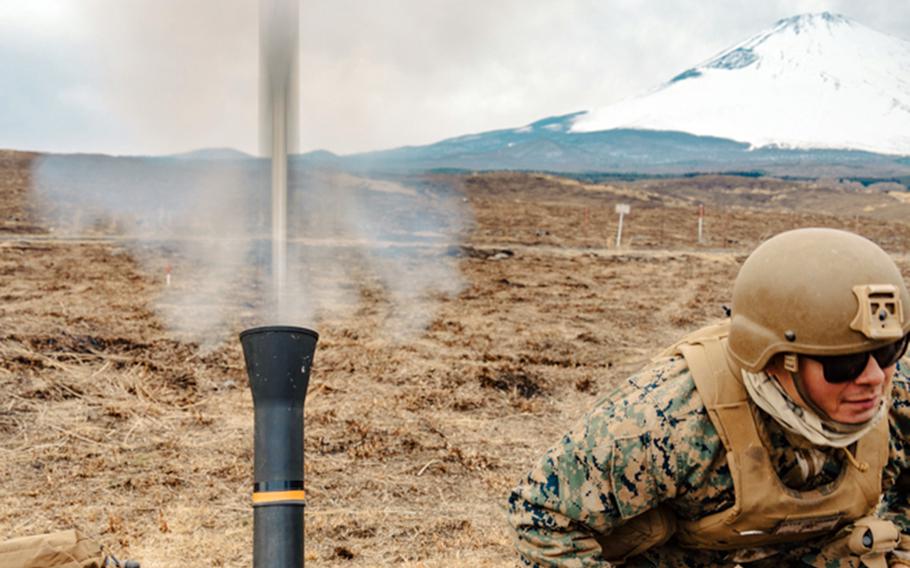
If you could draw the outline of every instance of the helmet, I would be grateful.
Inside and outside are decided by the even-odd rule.
[[[741,268],[734,284],[729,341],[729,352],[738,365],[751,372],[760,372],[777,353],[794,353],[812,355],[839,355],[866,351],[894,342],[910,331],[910,298],[901,273],[890,256],[870,240],[846,231],[820,228],[810,228],[784,232],[766,241],[753,251]]]

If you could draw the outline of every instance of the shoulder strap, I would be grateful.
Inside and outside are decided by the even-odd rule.
[[[740,377],[726,352],[727,346],[726,334],[730,326],[725,323],[700,330],[677,345],[677,350],[684,356],[689,367],[698,392],[726,449],[731,450],[732,439],[729,425],[739,424],[747,416],[752,420],[748,404],[748,395]]]

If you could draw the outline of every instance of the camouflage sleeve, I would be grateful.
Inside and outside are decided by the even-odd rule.
[[[888,463],[883,473],[883,483],[884,491],[878,515],[891,520],[900,527],[903,533],[910,534],[910,485],[910,359],[904,358],[899,363],[893,379],[892,394],[892,405],[890,415],[890,454]]]
[[[675,495],[677,488],[676,447],[680,439],[675,427],[693,401],[694,385],[682,358],[675,358],[651,367],[632,377],[627,384],[604,399],[549,451],[510,494],[508,515],[517,537],[516,545],[525,564],[542,567],[589,567],[610,565],[602,558],[599,540],[607,542],[611,530]],[[703,407],[698,398],[694,405]]]

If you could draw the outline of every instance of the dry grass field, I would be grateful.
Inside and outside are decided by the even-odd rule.
[[[722,315],[738,265],[760,240],[790,227],[827,226],[856,230],[880,243],[910,272],[910,205],[883,191],[830,182],[801,182],[712,176],[588,184],[547,175],[491,173],[435,178],[462,193],[474,213],[457,260],[466,285],[456,297],[440,298],[429,326],[415,338],[396,342],[381,332],[387,306],[383,291],[374,281],[358,282],[361,302],[346,316],[311,323],[321,333],[306,406],[306,552],[309,566],[511,566],[516,564],[502,508],[517,477],[609,388],[681,334]],[[115,241],[54,239],[29,212],[29,154],[1,152],[0,167],[0,540],[75,526],[97,538],[121,558],[136,558],[146,567],[251,565],[252,404],[238,341],[206,350],[169,333],[151,304],[163,284],[160,274],[150,274]],[[630,203],[622,249],[615,249],[616,203]],[[706,203],[705,243],[695,242],[696,203]]]

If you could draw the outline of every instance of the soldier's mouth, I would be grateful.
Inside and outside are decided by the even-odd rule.
[[[867,398],[850,400],[846,400],[845,403],[852,405],[861,409],[866,409],[875,407],[878,403],[879,397],[877,396]]]

